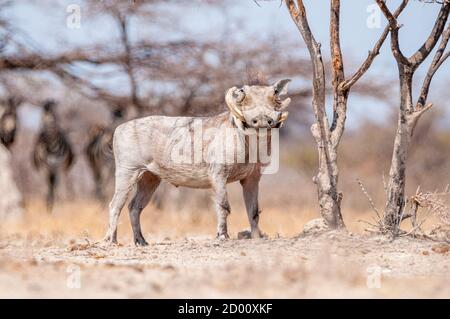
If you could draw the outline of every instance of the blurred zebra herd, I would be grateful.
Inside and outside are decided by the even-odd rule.
[[[47,185],[46,203],[48,212],[52,212],[55,201],[55,193],[61,173],[66,175],[73,165],[76,158],[66,130],[60,126],[56,111],[57,103],[53,100],[47,100],[42,103],[41,125],[31,152],[31,160],[34,168],[44,173]],[[123,120],[123,108],[119,106],[112,110],[110,125],[96,125],[89,130],[87,144],[83,150],[92,173],[96,187],[96,198],[102,201],[106,199],[103,191],[105,184],[110,178],[114,170],[114,163],[112,155],[112,141],[114,129]],[[19,120],[17,110],[22,103],[20,99],[15,97],[11,97],[0,103],[0,142],[9,150],[14,143]]]

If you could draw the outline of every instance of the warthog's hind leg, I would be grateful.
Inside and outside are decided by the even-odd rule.
[[[150,200],[154,192],[160,183],[160,178],[156,176],[149,172],[145,172],[140,178],[137,184],[137,188],[136,193],[129,205],[129,211],[130,219],[133,231],[134,238],[134,242],[136,246],[145,246],[149,244],[146,241],[141,232],[140,217],[142,210],[146,207]]]
[[[105,237],[104,236],[104,241],[112,243],[117,243],[117,230],[118,220],[122,209],[125,204],[128,197],[130,191],[132,187],[136,182],[139,172],[126,169],[118,168],[116,169],[115,188],[115,192],[109,206],[109,228]]]

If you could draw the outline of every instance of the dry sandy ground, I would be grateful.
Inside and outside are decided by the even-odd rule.
[[[42,201],[29,205],[22,221],[0,222],[0,297],[90,298],[109,297],[116,298],[237,297],[301,298],[306,297],[417,297],[450,298],[450,245],[404,237],[392,242],[383,237],[364,235],[365,224],[358,219],[371,220],[373,213],[361,213],[346,211],[347,226],[351,233],[330,233],[298,236],[305,223],[318,216],[314,209],[299,210],[297,206],[267,207],[262,213],[261,226],[270,239],[252,240],[237,240],[237,233],[248,226],[247,218],[242,207],[237,205],[229,220],[229,230],[232,240],[220,241],[213,239],[215,228],[215,214],[208,209],[160,211],[148,206],[143,215],[143,230],[150,247],[136,248],[131,245],[132,240],[127,212],[122,213],[119,228],[119,240],[122,246],[105,246],[95,242],[103,237],[107,220],[107,210],[90,202],[59,203],[52,215],[46,213]]]
[[[330,232],[325,234],[288,238],[219,241],[206,237],[190,237],[183,239],[160,239],[149,237],[150,247],[136,248],[124,241],[122,246],[104,246],[86,238],[59,244],[41,237],[30,239],[12,235],[4,237],[0,243],[0,298],[26,297],[67,298],[123,297],[128,298],[185,298],[247,297],[278,298],[355,297],[360,298],[407,297],[450,298],[450,245],[408,238],[400,238],[392,242],[383,237]]]

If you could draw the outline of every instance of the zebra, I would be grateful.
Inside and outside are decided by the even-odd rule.
[[[85,154],[92,172],[95,184],[95,194],[97,199],[102,202],[106,199],[104,191],[106,184],[112,177],[114,170],[114,163],[112,151],[112,142],[114,130],[122,121],[124,116],[123,112],[124,108],[118,105],[111,113],[112,121],[110,125],[95,125],[89,132],[87,145],[85,149]]]
[[[10,149],[10,148],[14,142],[16,134],[18,121],[17,114],[17,108],[21,103],[21,99],[14,97],[10,97],[4,105],[4,106],[0,113],[0,141],[6,148]]]
[[[37,170],[44,169],[46,174],[48,189],[46,199],[47,211],[52,212],[55,196],[55,191],[58,181],[58,177],[61,167],[66,174],[73,164],[75,157],[70,143],[64,131],[58,124],[58,119],[54,109],[57,103],[52,100],[48,100],[43,103],[42,126],[34,146],[33,153],[33,164]]]

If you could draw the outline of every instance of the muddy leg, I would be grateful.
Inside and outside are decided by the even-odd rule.
[[[148,245],[141,232],[140,217],[142,211],[149,202],[154,192],[160,183],[160,179],[156,176],[151,173],[147,172],[142,175],[138,182],[136,193],[129,205],[129,211],[130,219],[133,231],[134,238],[134,242],[136,246],[144,246]]]

